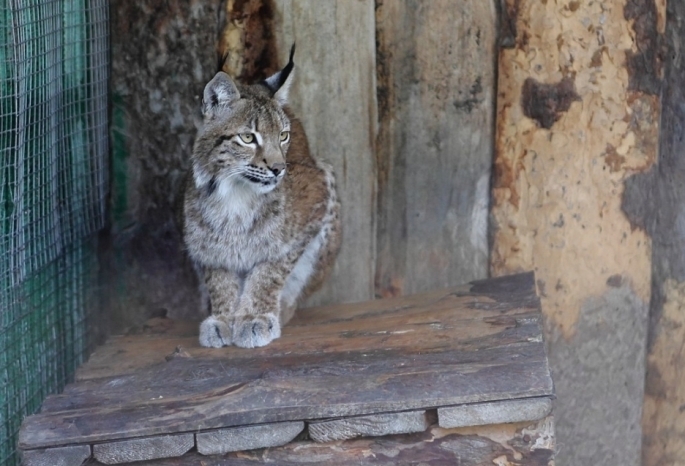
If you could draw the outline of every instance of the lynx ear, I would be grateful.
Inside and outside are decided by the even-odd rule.
[[[212,112],[216,107],[229,104],[240,97],[239,92],[235,84],[227,74],[220,71],[215,76],[206,86],[204,90],[203,99],[202,111],[205,116]]]
[[[293,58],[295,50],[295,44],[293,44],[291,48],[288,64],[283,69],[269,77],[264,81],[264,85],[271,91],[274,98],[282,106],[287,104],[288,94],[293,78],[293,74],[292,73],[294,66]]]

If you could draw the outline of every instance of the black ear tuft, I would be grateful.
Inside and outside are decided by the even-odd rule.
[[[283,69],[276,73],[266,79],[263,83],[271,92],[273,96],[286,82],[292,71],[294,67],[293,59],[295,51],[295,43],[293,43],[289,56],[289,60],[287,64]]]
[[[223,69],[225,65],[229,55],[230,54],[227,50],[223,55],[217,55],[217,60],[218,58],[216,72],[224,71]]]

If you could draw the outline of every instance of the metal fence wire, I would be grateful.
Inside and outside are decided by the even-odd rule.
[[[0,445],[0,465],[18,465],[17,434],[23,418],[37,411],[46,395],[61,390],[91,347],[90,329],[94,323],[90,310],[95,309],[97,262],[94,234],[103,227],[108,176],[107,169],[108,136],[107,117],[109,52],[108,47],[108,2],[104,0],[0,0]]]

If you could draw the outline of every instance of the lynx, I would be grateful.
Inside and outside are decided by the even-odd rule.
[[[201,323],[199,339],[201,346],[217,348],[231,344],[247,348],[264,346],[280,336],[282,327],[291,319],[298,304],[319,286],[331,268],[340,246],[341,228],[334,174],[330,166],[315,159],[310,153],[303,127],[288,108],[288,91],[293,78],[293,46],[287,66],[261,83],[250,85],[238,84],[221,71],[205,86],[202,105],[203,121],[194,145],[190,180],[185,189],[183,231],[185,244],[208,294],[211,315]]]

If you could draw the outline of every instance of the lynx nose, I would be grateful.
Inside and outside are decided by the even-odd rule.
[[[283,171],[284,171],[286,167],[286,163],[274,163],[270,168],[271,171],[277,176]]]

